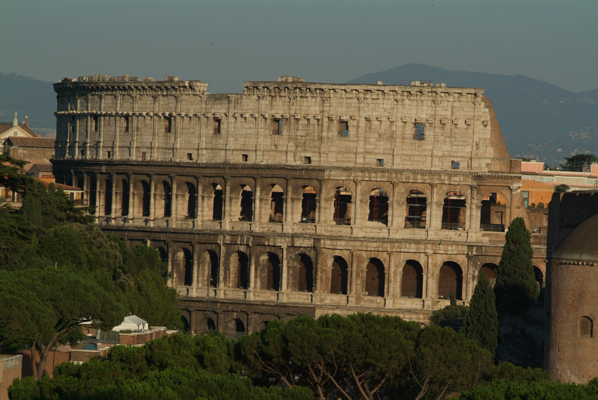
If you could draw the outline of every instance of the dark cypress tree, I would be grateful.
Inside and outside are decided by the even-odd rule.
[[[500,262],[498,266],[496,282],[494,288],[496,299],[497,310],[500,315],[505,314],[519,315],[523,312],[536,300],[538,293],[537,283],[536,283],[531,259],[533,255],[530,241],[531,237],[530,233],[526,228],[523,218],[519,217],[513,220],[506,235],[506,242],[504,246]]]
[[[476,286],[469,307],[469,312],[464,321],[463,327],[459,332],[464,334],[467,338],[472,340],[479,346],[486,349],[494,354],[498,345],[497,339],[498,333],[498,317],[495,304],[495,296],[489,281],[483,271]]]

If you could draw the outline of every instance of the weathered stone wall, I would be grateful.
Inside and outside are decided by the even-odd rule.
[[[481,90],[414,83],[410,86],[317,84],[282,76],[278,82],[246,82],[243,94],[208,94],[206,83],[168,78],[163,83],[126,77],[92,76],[58,82],[57,145],[54,167],[58,181],[84,188],[86,201],[96,208],[95,215],[103,228],[128,240],[131,245],[147,242],[159,250],[173,272],[172,284],[185,299],[187,325],[197,332],[212,324],[228,332],[231,328],[254,331],[271,319],[285,319],[298,313],[320,314],[371,311],[425,322],[430,312],[444,306],[451,290],[465,303],[470,299],[481,268],[496,269],[504,242],[504,230],[513,218],[527,215],[520,194],[520,163],[510,160],[491,104]],[[535,249],[534,263],[543,277],[544,249],[541,239]],[[491,194],[502,203],[487,206],[489,221],[481,224],[481,206]],[[221,316],[213,309],[235,305]]]

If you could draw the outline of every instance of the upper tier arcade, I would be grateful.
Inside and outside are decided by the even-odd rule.
[[[206,91],[208,84],[200,81],[181,81],[171,76],[162,81],[125,76],[119,77],[93,75],[76,79],[65,78],[54,85],[58,96],[56,158],[167,161],[195,163],[236,163],[298,165],[309,164],[326,167],[365,167],[422,170],[486,172],[511,172],[511,162],[491,102],[485,97],[483,89],[469,88],[454,88],[415,81],[408,86],[309,83],[294,77],[281,77],[275,82],[245,82],[243,92],[239,94],[212,94]]]

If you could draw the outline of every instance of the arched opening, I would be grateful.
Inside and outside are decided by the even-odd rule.
[[[252,221],[253,215],[253,194],[251,189],[249,186],[245,186],[241,192],[241,199],[240,203],[241,209],[239,221]]]
[[[95,208],[97,205],[97,180],[96,178],[92,178],[90,179],[89,192],[89,206],[91,207],[90,212],[90,214],[95,214]]]
[[[485,273],[492,287],[495,285],[496,281],[496,272],[498,268],[497,265],[491,263],[490,263],[483,264],[478,273],[477,280],[477,282],[479,282],[481,275],[482,272]]]
[[[593,336],[593,323],[592,319],[586,316],[584,316],[579,320],[578,333],[578,337],[583,338],[592,338]]]
[[[162,193],[163,210],[163,214],[164,218],[171,217],[172,211],[172,195],[171,186],[168,182],[164,181],[162,183]]]
[[[482,201],[480,220],[480,228],[482,231],[503,232],[505,231],[504,223],[504,219],[506,215],[506,206],[507,202],[504,196],[499,193],[494,192],[485,194]]]
[[[452,191],[447,193],[447,195],[444,200],[442,220],[442,229],[453,230],[466,230],[466,203],[465,196],[459,192]]]
[[[104,204],[104,215],[111,215],[112,213],[112,205],[113,191],[112,180],[108,179],[105,182]]]
[[[418,298],[422,298],[423,290],[423,269],[420,263],[416,261],[412,260],[408,260],[405,264],[402,271],[401,294],[402,297]]]
[[[246,332],[245,325],[241,319],[237,318],[235,318],[234,321],[235,327],[235,331],[238,333],[244,333]]]
[[[245,253],[240,251],[236,251],[231,255],[230,262],[230,274],[231,278],[230,283],[230,287],[234,288],[243,289],[248,289],[249,278],[248,265],[248,258]]]
[[[168,257],[166,249],[163,247],[158,247],[157,249],[159,253],[160,258],[163,262],[167,262],[168,261]]]
[[[331,273],[330,294],[342,294],[346,295],[348,292],[348,267],[346,261],[342,257],[338,256],[333,258]]]
[[[136,216],[146,217],[150,216],[150,184],[144,180],[140,180],[135,185],[135,207],[134,209]]]
[[[267,329],[267,327],[270,321],[263,321],[259,323],[257,328],[257,332],[261,332]]]
[[[313,264],[310,257],[305,254],[299,254],[299,261],[297,277],[297,286],[296,290],[302,292],[313,292]]]
[[[271,193],[270,210],[269,222],[279,223],[283,223],[284,201],[284,191],[279,185],[275,185],[273,188]]]
[[[316,223],[316,206],[317,208],[316,199],[316,193],[315,189],[311,186],[306,186],[303,191],[302,198],[301,223]]]
[[[388,196],[386,192],[382,189],[375,189],[370,193],[369,202],[369,208],[368,221],[379,222],[387,225],[388,221]]]
[[[184,332],[189,332],[190,330],[190,325],[188,320],[185,316],[181,316],[181,319],[183,324],[183,328]]]
[[[538,284],[540,289],[545,288],[544,275],[541,269],[536,266],[532,266],[534,267],[534,271],[535,279]]]
[[[445,262],[440,269],[440,274],[438,284],[438,296],[442,298],[449,298],[451,292],[454,294],[456,299],[462,300],[462,283],[463,275],[461,267],[457,263],[451,262]]]
[[[174,268],[176,281],[177,285],[192,286],[193,282],[193,263],[191,251],[186,248],[182,248],[175,253]]]
[[[128,216],[129,214],[130,187],[129,184],[126,180],[123,179],[121,183],[122,190],[121,191],[122,194],[121,199],[121,216]]]
[[[366,267],[366,275],[365,290],[365,294],[369,296],[375,296],[384,297],[385,281],[385,273],[384,266],[380,260],[376,258],[371,258]]]
[[[405,228],[413,228],[426,229],[427,200],[426,197],[422,191],[412,189],[406,199],[406,207]]]
[[[200,261],[200,268],[203,278],[200,279],[206,279],[207,276],[207,283],[209,287],[217,288],[219,280],[219,262],[218,255],[213,250],[208,250],[201,254]]]
[[[216,329],[216,325],[215,321],[211,318],[206,318],[206,323],[208,331],[215,331]]]
[[[214,185],[214,189],[213,208],[212,219],[218,221],[222,220],[223,210],[223,191],[221,185]]]
[[[195,185],[189,182],[186,183],[187,189],[187,211],[186,216],[190,219],[196,219],[197,197],[197,191]]]
[[[268,290],[279,291],[280,289],[281,270],[280,269],[280,261],[277,255],[273,253],[268,252],[260,257],[260,264],[261,288],[264,290]]]
[[[334,220],[337,225],[351,225],[352,196],[351,192],[345,187],[338,187],[335,192],[334,209]]]

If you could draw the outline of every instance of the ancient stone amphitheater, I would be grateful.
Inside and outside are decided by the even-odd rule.
[[[513,218],[526,215],[520,192],[520,163],[509,157],[493,107],[480,88],[454,88],[415,81],[407,85],[359,85],[310,83],[288,75],[271,82],[245,82],[242,94],[210,94],[207,83],[167,77],[162,81],[124,76],[93,75],[74,79],[66,78],[54,85],[57,93],[57,134],[54,170],[58,181],[84,188],[87,204],[94,206],[98,224],[134,245],[145,242],[159,250],[172,272],[171,282],[183,298],[182,313],[188,328],[196,333],[213,327],[234,335],[257,330],[273,319],[288,319],[303,313],[314,315],[368,311],[425,322],[431,311],[445,306],[451,290],[460,301],[468,301],[482,269],[492,278],[504,244],[504,231]],[[534,261],[540,277],[545,269],[542,251]]]

